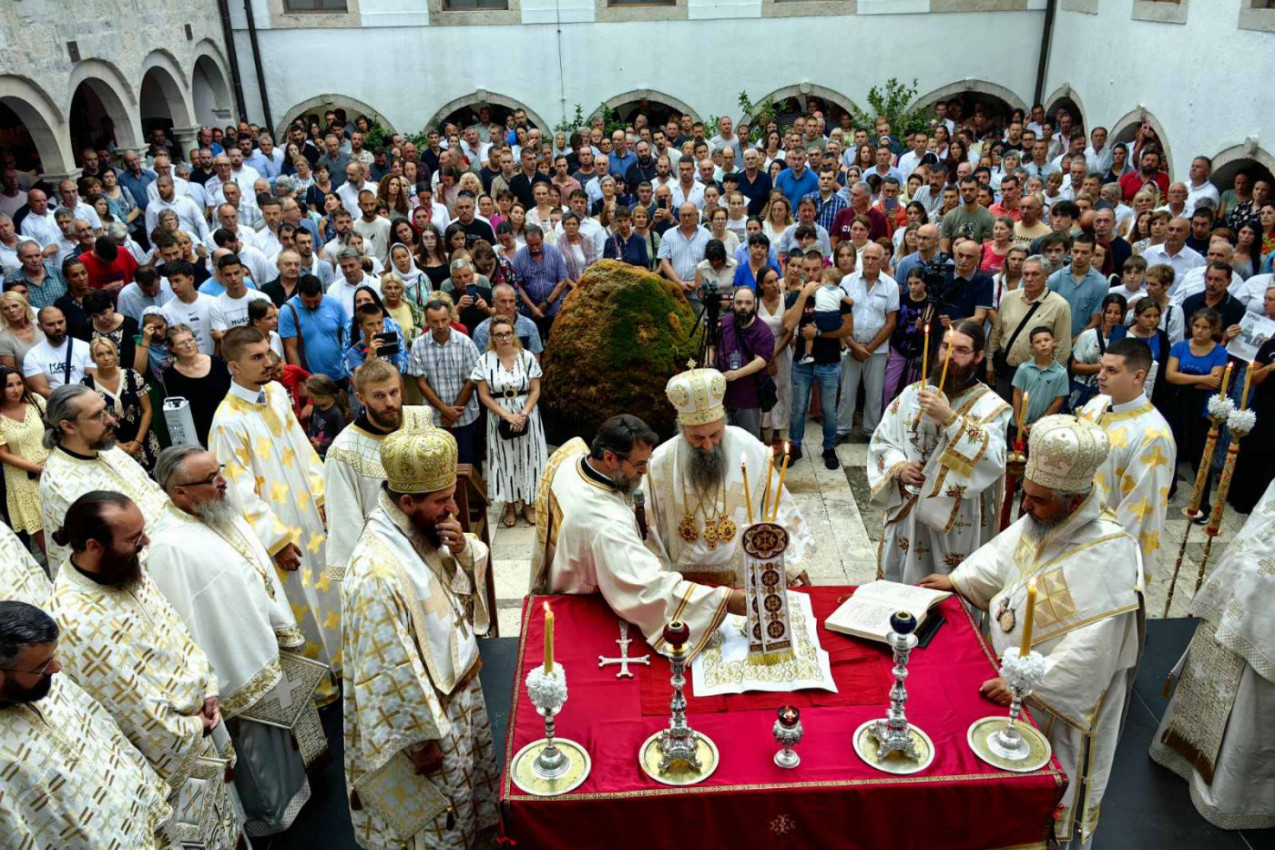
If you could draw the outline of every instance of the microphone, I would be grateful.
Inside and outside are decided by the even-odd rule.
[[[641,489],[635,489],[632,495],[634,507],[634,513],[640,534],[643,540],[647,539],[648,531],[648,526],[645,513],[645,495]]]

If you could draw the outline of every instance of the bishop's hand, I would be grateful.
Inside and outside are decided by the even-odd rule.
[[[949,576],[937,573],[933,573],[925,577],[918,582],[918,586],[928,589],[947,592],[954,592],[954,586]]]
[[[467,540],[462,527],[458,520],[452,514],[448,514],[434,526],[442,543],[447,546],[453,556],[462,554],[467,546]]]
[[[1003,706],[1008,706],[1012,700],[1012,694],[1004,678],[998,677],[986,681],[981,685],[979,691],[981,695]]]
[[[294,543],[289,543],[276,554],[274,559],[278,567],[283,570],[290,572],[295,571],[300,567],[302,559],[302,554],[300,548]]]

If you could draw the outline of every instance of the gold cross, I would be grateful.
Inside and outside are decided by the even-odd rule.
[[[1140,520],[1144,520],[1152,511],[1148,498],[1143,498],[1142,500],[1134,504],[1127,506],[1128,511]]]
[[[1144,453],[1140,461],[1152,467],[1156,467],[1169,463],[1168,457],[1164,455],[1159,442],[1152,445],[1149,451]]]

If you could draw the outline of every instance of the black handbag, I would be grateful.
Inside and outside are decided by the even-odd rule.
[[[760,408],[763,413],[768,413],[776,406],[778,399],[777,385],[767,369],[763,369],[760,373],[754,376],[756,380],[756,390]],[[750,362],[754,359],[754,355],[746,340],[742,328],[736,327],[737,338],[742,349],[746,356],[746,362]]]
[[[497,423],[498,434],[504,440],[514,440],[527,436],[530,430],[530,416],[523,430],[515,432],[511,423],[502,418]],[[529,383],[525,373],[522,376],[522,387],[517,391],[508,388],[505,392],[505,398],[515,398],[524,394],[528,391]],[[521,365],[521,353],[519,353],[519,362]]]

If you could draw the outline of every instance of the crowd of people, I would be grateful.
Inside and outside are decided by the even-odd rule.
[[[1225,192],[1211,182],[1208,157],[1191,159],[1188,180],[1172,181],[1155,131],[1144,123],[1131,143],[1110,143],[1105,127],[1083,129],[1067,111],[964,115],[958,100],[940,104],[928,128],[897,137],[884,117],[872,127],[830,126],[816,108],[754,129],[723,117],[710,129],[686,116],[545,134],[515,110],[501,126],[483,108],[471,124],[428,129],[426,148],[394,135],[382,149],[364,146],[372,123],[337,110],[293,122],[283,140],[249,123],[200,130],[198,148],[182,152],[159,130],[146,151],[84,150],[82,175],[52,187],[7,168],[0,189],[0,453],[8,529],[46,558],[55,586],[52,613],[74,651],[40,661],[42,674],[66,664],[85,693],[60,696],[76,712],[96,698],[174,793],[199,794],[172,762],[226,756],[217,742],[174,744],[154,728],[212,730],[260,697],[264,686],[240,664],[245,655],[274,670],[297,654],[331,668],[371,663],[386,635],[342,632],[342,593],[375,613],[388,584],[366,535],[402,533],[463,552],[453,498],[457,463],[480,469],[505,527],[536,523],[541,479],[551,467],[541,415],[541,357],[565,301],[592,264],[611,259],[656,273],[711,321],[721,416],[760,448],[800,459],[809,417],[820,423],[822,462],[836,470],[839,441],[870,442],[868,475],[885,516],[882,575],[911,582],[949,572],[994,535],[1005,452],[986,452],[989,427],[1022,441],[1062,412],[1096,423],[1127,416],[1140,429],[1131,449],[1168,463],[1136,477],[1114,443],[1099,486],[1152,570],[1177,457],[1199,464],[1207,429],[1206,402],[1224,383],[1259,416],[1229,496],[1239,511],[1251,511],[1272,479],[1275,339],[1244,359],[1226,347],[1258,319],[1275,320],[1275,205],[1270,174],[1241,173]],[[146,718],[111,675],[92,673],[103,585],[140,582],[136,608],[158,624],[164,652],[134,662],[154,671],[188,657],[177,717]],[[314,734],[299,726],[269,734],[246,720],[229,727],[247,766],[237,801],[260,836],[286,828],[309,793],[304,776],[316,748],[276,764],[251,753]],[[232,640],[234,618],[205,617],[199,592],[175,578],[201,561],[179,537],[199,525],[251,571],[257,620]],[[425,594],[481,632],[484,552],[471,550],[459,572],[450,559]],[[620,422],[594,468],[634,482],[632,446],[655,447],[648,428]],[[941,535],[910,505],[940,456],[953,508]],[[443,724],[485,729],[486,714],[421,697]],[[390,824],[350,804],[364,846],[387,846]],[[428,671],[472,701],[475,678],[434,657]],[[440,827],[439,838],[467,841],[489,821],[485,797],[464,824]],[[367,729],[346,742],[357,775],[381,757]],[[150,584],[135,564],[144,540],[174,574]],[[0,603],[31,635],[48,634],[50,623]],[[311,683],[317,704],[338,698],[337,680],[324,674]],[[427,443],[386,455],[394,435],[428,433]],[[442,763],[437,744],[410,756],[419,769]],[[206,604],[234,607],[231,578]],[[680,531],[664,535],[670,561],[694,549],[675,542]],[[143,770],[130,792],[150,801],[154,785]],[[943,425],[938,434],[916,436],[922,414]],[[445,459],[451,474],[423,462],[424,453]],[[347,721],[361,697],[346,684]],[[205,833],[237,834],[227,819]]]

